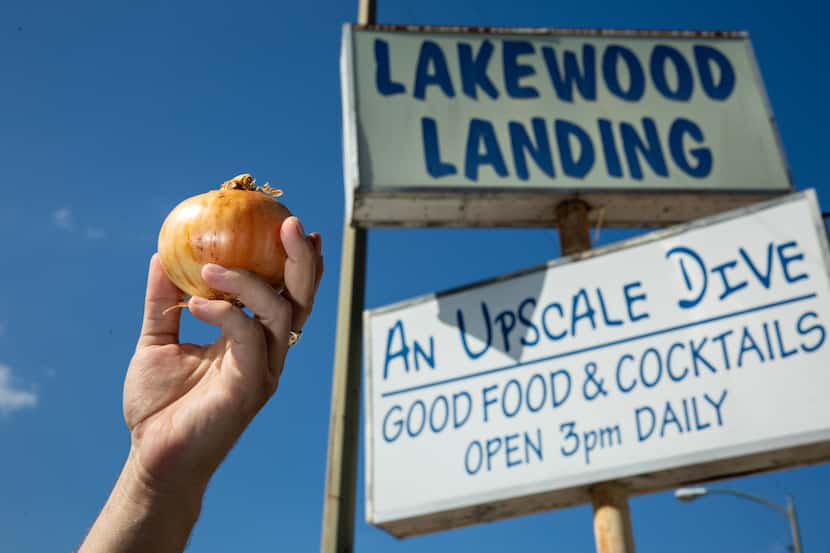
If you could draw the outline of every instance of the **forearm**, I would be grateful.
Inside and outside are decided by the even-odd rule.
[[[140,468],[130,455],[105,505],[77,553],[127,553],[152,551],[162,553],[183,551],[201,508],[201,501],[204,489],[200,487],[184,492],[152,489],[141,475]]]

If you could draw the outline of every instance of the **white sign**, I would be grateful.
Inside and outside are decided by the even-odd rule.
[[[609,480],[627,481],[635,492],[664,488],[684,482],[830,459],[830,292],[827,238],[812,191],[758,206],[593,252],[580,261],[567,259],[488,282],[366,312],[367,452],[367,509],[369,521],[397,535],[407,535],[586,501],[586,485]]]
[[[745,33],[673,33],[551,30],[521,31],[408,30],[392,27],[361,28],[344,26],[342,75],[343,83],[346,189],[353,218],[360,224],[551,225],[551,206],[566,194],[581,193],[597,207],[606,207],[605,224],[630,224],[687,220],[688,214],[676,211],[678,198],[665,195],[645,201],[641,195],[655,192],[710,193],[692,216],[790,191],[790,181],[764,88]],[[634,213],[618,198],[643,204]],[[505,210],[505,199],[519,202]]]

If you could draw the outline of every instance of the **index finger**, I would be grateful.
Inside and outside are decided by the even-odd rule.
[[[165,313],[169,308],[182,302],[183,294],[169,279],[165,273],[157,253],[152,256],[149,266],[143,323],[138,343],[140,347],[178,343],[180,321],[181,313],[179,309],[171,309]]]

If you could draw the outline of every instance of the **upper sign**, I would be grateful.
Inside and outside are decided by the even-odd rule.
[[[620,481],[635,493],[663,489],[684,483],[830,459],[830,336],[830,291],[827,238],[812,191],[677,228],[589,254],[577,262],[567,259],[493,281],[366,312],[367,454],[367,513],[370,521],[403,536],[589,501],[588,486],[603,481]]]
[[[565,197],[577,194],[603,210],[605,225],[650,225],[684,221],[790,190],[790,179],[761,79],[745,33],[678,33],[540,30],[532,31],[387,27],[364,27],[344,26],[342,65],[346,191],[350,219],[361,225],[551,226],[554,206]]]

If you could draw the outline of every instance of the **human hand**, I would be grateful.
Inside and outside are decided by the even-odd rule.
[[[180,309],[165,310],[183,301],[182,293],[168,280],[156,254],[150,262],[143,326],[135,353],[128,369],[124,389],[124,416],[132,438],[129,463],[142,488],[158,493],[200,497],[210,477],[251,420],[276,390],[287,353],[289,330],[300,331],[310,313],[322,273],[321,237],[316,232],[306,236],[298,220],[292,216],[282,224],[281,236],[287,255],[285,270],[285,288],[281,294],[251,273],[206,264],[201,275],[211,288],[239,295],[239,300],[255,314],[253,318],[227,301],[191,297],[187,305],[195,318],[221,328],[223,335],[215,342],[204,346],[179,343]]]

